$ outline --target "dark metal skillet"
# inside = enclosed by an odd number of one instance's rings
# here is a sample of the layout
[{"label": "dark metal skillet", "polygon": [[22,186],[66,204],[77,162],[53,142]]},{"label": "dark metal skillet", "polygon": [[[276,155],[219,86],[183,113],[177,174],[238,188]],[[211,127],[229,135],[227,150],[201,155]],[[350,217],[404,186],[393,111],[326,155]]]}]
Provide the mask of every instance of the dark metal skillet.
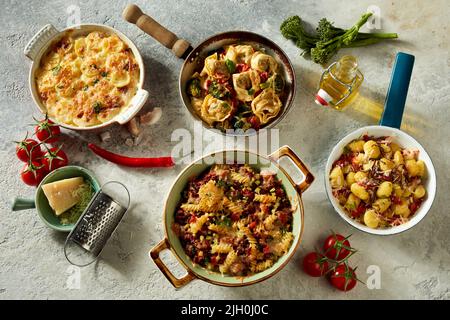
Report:
[{"label": "dark metal skillet", "polygon": [[[127,21],[136,25],[146,33],[171,50],[178,57],[185,60],[180,73],[179,80],[179,91],[184,104],[194,118],[202,122],[204,127],[210,129],[214,129],[206,122],[200,118],[192,107],[190,100],[186,92],[186,86],[192,75],[197,71],[202,68],[204,60],[212,51],[217,50],[226,45],[238,43],[247,43],[252,45],[257,48],[264,48],[267,53],[276,59],[281,68],[281,74],[285,81],[284,93],[279,97],[283,105],[282,109],[278,115],[262,128],[272,128],[286,115],[292,105],[296,89],[296,82],[294,69],[289,59],[280,47],[270,40],[258,34],[245,31],[231,31],[217,34],[201,42],[197,47],[193,48],[188,41],[179,38],[173,33],[162,26],[151,17],[143,13],[139,7],[133,4],[129,4],[123,11],[123,18]],[[229,135],[252,135],[251,131],[237,133],[233,131],[232,133],[219,131],[224,134]]]}]

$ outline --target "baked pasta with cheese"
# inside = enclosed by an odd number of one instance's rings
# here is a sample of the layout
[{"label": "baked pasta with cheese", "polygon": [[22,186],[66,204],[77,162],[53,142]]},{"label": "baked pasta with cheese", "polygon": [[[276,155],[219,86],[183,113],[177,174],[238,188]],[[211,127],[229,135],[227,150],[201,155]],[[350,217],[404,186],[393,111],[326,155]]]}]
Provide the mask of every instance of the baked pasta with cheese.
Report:
[{"label": "baked pasta with cheese", "polygon": [[227,129],[240,129],[245,130],[252,128],[257,130],[267,124],[279,114],[282,107],[280,98],[284,90],[284,81],[279,72],[279,66],[276,60],[262,49],[259,50],[248,44],[236,44],[223,47],[205,58],[202,70],[193,75],[187,86],[187,92],[191,99],[191,105],[201,119],[211,126],[223,131]]},{"label": "baked pasta with cheese", "polygon": [[100,32],[92,32],[86,35],[76,37],[66,36],[51,46],[42,59],[36,74],[36,82],[38,94],[50,117],[61,123],[81,127],[87,127],[97,125],[110,120],[126,108],[136,93],[138,85],[140,70],[132,51],[117,35]]},{"label": "baked pasta with cheese", "polygon": [[350,217],[372,228],[387,228],[405,223],[410,219],[419,208],[426,196],[426,190],[423,183],[426,176],[426,167],[424,162],[419,159],[419,150],[406,149],[393,142],[391,137],[372,137],[365,135],[359,139],[353,140],[345,147],[342,156],[334,163],[329,175],[329,179],[333,194],[343,208]]},{"label": "baked pasta with cheese", "polygon": [[281,183],[273,172],[265,171],[260,172],[256,169],[246,165],[235,165],[216,165],[200,176],[191,180],[185,189],[181,201],[175,214],[173,229],[178,236],[186,253],[192,260],[194,264],[198,264],[209,270],[232,276],[248,276],[265,270],[271,267],[277,260],[288,252],[293,242],[294,236],[292,232],[293,208]]}]

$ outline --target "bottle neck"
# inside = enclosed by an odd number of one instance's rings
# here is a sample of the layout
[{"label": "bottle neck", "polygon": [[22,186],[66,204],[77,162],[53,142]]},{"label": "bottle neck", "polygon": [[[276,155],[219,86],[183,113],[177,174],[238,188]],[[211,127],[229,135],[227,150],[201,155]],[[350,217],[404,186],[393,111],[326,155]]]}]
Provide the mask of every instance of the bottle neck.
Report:
[{"label": "bottle neck", "polygon": [[357,75],[358,68],[358,64],[356,58],[352,56],[348,55],[346,55],[341,58],[334,66],[331,71],[336,78],[343,82],[348,84],[352,82],[355,78]]}]

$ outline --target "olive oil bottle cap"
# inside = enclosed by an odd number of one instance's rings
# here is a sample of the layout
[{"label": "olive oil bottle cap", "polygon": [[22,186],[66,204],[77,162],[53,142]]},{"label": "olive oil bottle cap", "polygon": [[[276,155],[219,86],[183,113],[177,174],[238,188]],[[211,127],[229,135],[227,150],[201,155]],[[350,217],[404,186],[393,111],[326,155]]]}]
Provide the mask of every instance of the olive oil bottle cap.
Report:
[{"label": "olive oil bottle cap", "polygon": [[325,90],[321,89],[320,89],[316,95],[315,100],[316,104],[323,106],[328,106],[329,104],[333,99]]}]

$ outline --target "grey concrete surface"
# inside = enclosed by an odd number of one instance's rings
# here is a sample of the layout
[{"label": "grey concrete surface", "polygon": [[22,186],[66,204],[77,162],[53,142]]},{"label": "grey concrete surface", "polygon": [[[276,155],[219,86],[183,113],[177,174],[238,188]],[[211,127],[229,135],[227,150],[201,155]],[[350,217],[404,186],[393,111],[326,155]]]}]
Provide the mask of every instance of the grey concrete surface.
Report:
[{"label": "grey concrete surface", "polygon": [[[161,216],[166,195],[177,174],[186,164],[181,164],[172,170],[132,170],[112,165],[92,155],[86,148],[86,141],[99,142],[97,135],[64,131],[64,147],[72,162],[93,170],[102,182],[118,180],[128,184],[132,194],[133,206],[97,263],[80,270],[80,289],[69,289],[70,270],[62,251],[65,235],[48,229],[40,220],[35,210],[10,212],[10,200],[15,196],[33,197],[34,189],[24,185],[19,178],[20,162],[15,158],[13,141],[22,138],[36,112],[28,87],[29,62],[22,52],[26,43],[44,24],[51,23],[58,28],[65,28],[68,18],[67,9],[71,4],[79,6],[83,23],[101,23],[117,28],[131,38],[143,54],[147,76],[145,87],[150,91],[150,98],[145,108],[161,107],[164,115],[158,124],[146,128],[144,140],[138,146],[128,147],[123,143],[128,136],[126,130],[117,126],[111,129],[114,141],[104,145],[112,150],[132,155],[155,156],[169,154],[176,143],[171,141],[171,134],[176,127],[193,131],[193,122],[178,96],[178,74],[183,62],[134,26],[122,21],[121,12],[127,1],[29,1],[3,0],[0,6],[0,68],[1,72],[0,95],[1,122],[0,149],[0,299],[83,299],[87,298],[186,299],[210,298],[263,299],[378,299],[450,299],[450,234],[448,185],[449,173],[450,44],[448,19],[450,8],[448,1],[370,1],[277,1],[231,0],[190,1],[162,0],[136,1],[140,6],[178,35],[196,44],[206,37],[226,30],[250,30],[271,38],[285,50],[295,66],[298,80],[298,90],[294,105],[289,114],[277,127],[280,131],[280,143],[289,145],[298,152],[316,175],[316,182],[304,195],[306,221],[303,241],[291,262],[280,273],[266,281],[246,288],[222,288],[196,280],[180,290],[174,289],[148,257],[148,250],[162,239],[164,233]],[[327,200],[323,183],[323,170],[329,151],[341,137],[358,127],[377,123],[389,81],[392,64],[397,50],[414,53],[416,60],[402,128],[423,144],[432,158],[437,172],[438,193],[433,206],[427,217],[412,230],[393,237],[374,237],[355,230],[338,217]],[[356,55],[366,79],[359,100],[342,112],[318,107],[312,100],[322,68],[299,56],[299,50],[280,35],[278,28],[285,17],[298,13],[308,23],[315,23],[322,17],[327,17],[339,26],[350,26],[371,5],[380,6],[383,30],[398,32],[401,40],[343,52]],[[336,291],[323,279],[308,278],[298,266],[305,253],[320,245],[330,229],[346,234],[353,233],[352,242],[360,251],[352,260],[358,267],[360,279],[367,280],[367,266],[378,265],[381,271],[381,290],[371,290],[360,284],[347,295]],[[180,270],[173,258],[167,253],[167,260],[171,268]],[[214,134],[206,133],[204,138],[207,142]]]}]

